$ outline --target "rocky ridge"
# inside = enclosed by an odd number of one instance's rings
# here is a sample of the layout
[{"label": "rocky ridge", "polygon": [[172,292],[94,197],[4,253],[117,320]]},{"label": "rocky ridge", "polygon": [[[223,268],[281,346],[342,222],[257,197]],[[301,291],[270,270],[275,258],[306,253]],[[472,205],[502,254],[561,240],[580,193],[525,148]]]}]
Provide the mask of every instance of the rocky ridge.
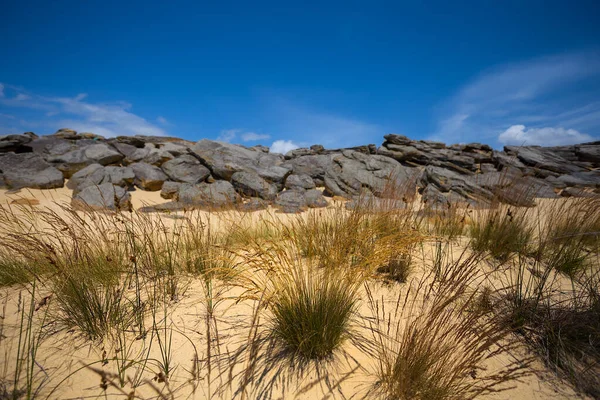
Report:
[{"label": "rocky ridge", "polygon": [[90,133],[78,133],[69,129],[62,129],[51,135],[39,136],[33,133],[0,136],[0,186],[12,189],[29,188],[50,189],[67,185],[73,192],[73,204],[78,207],[130,209],[130,190],[161,191],[161,197],[172,201],[143,210],[152,211],[224,207],[236,204],[249,211],[264,208],[270,204],[285,212],[296,212],[312,207],[325,207],[327,203],[323,196],[336,196],[356,201],[358,195],[379,198],[394,196],[408,202],[418,191],[423,201],[434,207],[444,207],[453,202],[483,207],[493,199],[516,205],[533,206],[536,197],[555,198],[562,196],[588,196],[600,194],[600,142],[556,147],[522,146],[506,146],[502,152],[480,143],[446,145],[440,142],[411,140],[405,136],[393,134],[385,135],[383,144],[331,150],[319,145],[293,150],[284,155],[271,153],[265,146],[248,147],[203,139],[195,143],[172,137],[134,136],[106,138]]}]

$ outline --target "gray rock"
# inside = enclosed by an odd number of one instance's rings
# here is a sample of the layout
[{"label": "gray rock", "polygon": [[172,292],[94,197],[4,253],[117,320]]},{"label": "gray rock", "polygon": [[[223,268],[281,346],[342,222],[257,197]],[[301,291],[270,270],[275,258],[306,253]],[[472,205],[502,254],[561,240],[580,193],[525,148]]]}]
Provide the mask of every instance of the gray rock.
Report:
[{"label": "gray rock", "polygon": [[254,172],[241,171],[234,173],[231,177],[231,182],[238,193],[248,197],[258,197],[269,201],[274,200],[277,196],[278,191],[276,186],[270,183]]},{"label": "gray rock", "polygon": [[505,146],[505,151],[509,154],[515,154],[520,161],[529,166],[547,170],[562,174],[580,171],[583,169],[570,163],[566,160],[558,155],[538,146],[517,147],[515,146]]},{"label": "gray rock", "polygon": [[5,152],[15,152],[19,153],[24,152],[30,152],[32,149],[26,145],[32,141],[32,139],[38,138],[36,134],[30,133],[26,133],[22,134],[17,134],[0,136],[0,153]]},{"label": "gray rock", "polygon": [[600,142],[596,142],[592,144],[583,144],[575,147],[575,153],[579,160],[584,161],[592,162],[599,166],[600,162]]},{"label": "gray rock", "polygon": [[174,181],[194,184],[202,182],[210,175],[210,171],[206,167],[202,165],[200,161],[191,155],[182,155],[164,163],[162,166],[163,171]]},{"label": "gray rock", "polygon": [[64,178],[62,173],[44,160],[39,154],[33,153],[5,153],[0,156],[0,172],[3,176],[5,185],[10,189],[28,188],[47,189],[64,187]]},{"label": "gray rock", "polygon": [[470,176],[465,176],[449,170],[438,167],[431,166],[427,166],[422,177],[425,185],[430,184],[434,185],[440,192],[448,192],[452,191],[467,199],[472,199],[476,201],[487,201],[493,198],[492,192],[478,185],[474,179]]},{"label": "gray rock", "polygon": [[51,163],[57,164],[57,168],[63,172],[67,178],[71,176],[79,170],[91,164],[96,163],[103,165],[108,165],[120,162],[125,157],[115,149],[106,144],[102,143],[87,145],[83,141],[80,146],[75,150],[69,151],[63,154],[57,155],[51,155],[46,158]]},{"label": "gray rock", "polygon": [[75,209],[82,210],[131,210],[131,196],[124,188],[107,183],[104,183],[96,186],[88,186],[75,195],[72,200],[72,205]]},{"label": "gray rock", "polygon": [[364,187],[377,196],[404,196],[413,197],[416,189],[416,170],[403,166],[397,161],[381,155],[367,155],[353,151],[344,151],[343,154],[334,156],[332,166],[328,171],[324,181],[327,195],[336,195],[350,198],[359,194]]},{"label": "gray rock", "polygon": [[306,205],[310,208],[320,208],[328,206],[328,202],[324,197],[321,191],[313,189],[314,190],[307,190],[304,195],[306,201]]},{"label": "gray rock", "polygon": [[135,175],[135,179],[134,182],[136,186],[144,190],[153,191],[157,191],[161,189],[164,181],[168,180],[168,176],[158,167],[146,163],[141,162],[137,163],[134,163],[130,165]]},{"label": "gray rock", "polygon": [[600,187],[600,170],[593,170],[591,171],[587,171],[577,172],[567,175],[562,175],[556,178],[557,181],[563,183],[567,186],[573,186],[584,187],[588,186],[593,187]]},{"label": "gray rock", "polygon": [[388,142],[392,144],[399,145],[409,145],[413,142],[407,137],[402,135],[394,134],[389,134],[384,136],[384,139]]},{"label": "gray rock", "polygon": [[200,207],[208,207],[227,208],[239,203],[240,199],[232,184],[226,181],[220,180],[211,184],[203,183],[197,185],[181,184],[178,195],[178,201],[182,203],[194,205]]},{"label": "gray rock", "polygon": [[599,196],[598,194],[585,189],[585,188],[568,187],[563,190],[562,190],[560,195],[563,197],[590,197],[590,198]]},{"label": "gray rock", "polygon": [[495,172],[497,171],[495,167],[492,163],[483,163],[480,165],[480,169],[481,173],[486,173]]},{"label": "gray rock", "polygon": [[303,174],[293,174],[288,176],[285,182],[285,189],[292,189],[296,188],[309,190],[315,188],[316,186],[313,180],[309,175]]},{"label": "gray rock", "polygon": [[105,174],[104,178],[103,183],[111,183],[115,185],[127,188],[131,188],[134,184],[135,176],[133,169],[131,167],[111,166],[104,167]]},{"label": "gray rock", "polygon": [[287,190],[279,193],[275,202],[276,207],[282,212],[287,213],[298,213],[304,211],[307,207],[307,202],[305,196],[305,190]]},{"label": "gray rock", "polygon": [[179,182],[165,181],[162,186],[160,194],[162,198],[169,199],[177,199],[177,195],[182,184],[183,183]]},{"label": "gray rock", "polygon": [[332,158],[336,155],[313,155],[309,156],[304,156],[296,158],[292,160],[287,161],[282,165],[292,170],[295,175],[307,175],[314,179],[318,179],[323,180],[327,172],[332,167]]},{"label": "gray rock", "polygon": [[419,150],[413,146],[406,145],[388,144],[386,147],[388,151],[382,154],[391,157],[400,162],[406,161],[410,161],[420,163],[426,163],[433,157],[429,154]]},{"label": "gray rock", "polygon": [[109,166],[105,167],[99,164],[92,164],[74,173],[67,183],[67,187],[77,192],[89,186],[99,185],[102,183],[111,183],[115,185],[127,188],[132,187],[135,176],[133,170],[128,167]]},{"label": "gray rock", "polygon": [[103,182],[105,175],[105,171],[103,166],[99,164],[92,164],[87,166],[73,174],[66,184],[67,188],[77,191],[80,191],[85,188],[89,186],[99,185]]},{"label": "gray rock", "polygon": [[283,166],[283,156],[263,152],[258,150],[246,148],[242,146],[221,142],[212,141],[204,139],[192,146],[191,150],[211,171],[214,177],[230,181],[233,174],[237,172],[253,172],[273,183],[278,185],[282,185],[291,169]]}]

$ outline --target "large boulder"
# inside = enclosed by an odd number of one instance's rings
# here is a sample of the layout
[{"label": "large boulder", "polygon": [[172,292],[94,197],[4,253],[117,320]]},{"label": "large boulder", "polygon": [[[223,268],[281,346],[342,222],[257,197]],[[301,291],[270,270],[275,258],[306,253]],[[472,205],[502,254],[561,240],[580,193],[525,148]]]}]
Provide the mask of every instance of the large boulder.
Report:
[{"label": "large boulder", "polygon": [[571,174],[562,175],[556,178],[557,181],[563,183],[567,186],[586,187],[600,187],[600,170],[593,170],[589,171],[575,172]]},{"label": "large boulder", "polygon": [[480,186],[472,176],[462,175],[456,172],[436,166],[427,166],[422,176],[422,184],[424,187],[428,185],[433,185],[439,192],[446,193],[452,192],[459,195],[466,200],[469,199],[476,201],[490,201],[493,197],[493,192]]},{"label": "large boulder", "polygon": [[74,173],[91,164],[96,163],[103,165],[108,165],[118,163],[125,157],[110,145],[103,143],[98,143],[89,145],[80,140],[76,149],[67,152],[63,154],[51,155],[47,156],[47,160],[52,163],[57,165],[57,168],[62,171],[67,178],[71,177]]},{"label": "large boulder", "polygon": [[380,155],[368,155],[354,151],[343,151],[343,153],[333,157],[333,162],[324,179],[327,194],[348,197],[358,195],[364,187],[377,196],[406,196],[413,197],[416,189],[416,170],[403,166],[398,162],[390,158]]},{"label": "large boulder", "polygon": [[129,188],[133,186],[135,178],[134,170],[130,167],[114,166],[107,166],[104,168],[105,172],[105,176],[103,182],[107,182],[119,186]]},{"label": "large boulder", "polygon": [[600,142],[593,142],[595,143],[583,144],[575,147],[575,153],[579,160],[583,161],[587,161],[596,164],[596,166],[600,167]]},{"label": "large boulder", "polygon": [[323,186],[325,175],[330,169],[333,162],[332,160],[335,155],[310,155],[306,156],[301,156],[285,162],[283,166],[292,170],[295,175],[306,175],[312,178],[314,182],[319,182],[318,186]]},{"label": "large boulder", "polygon": [[164,182],[170,178],[158,167],[142,162],[129,165],[135,174],[134,184],[138,187],[144,190],[151,191],[160,191]]},{"label": "large boulder", "polygon": [[191,155],[182,155],[167,162],[162,165],[162,169],[173,181],[194,184],[202,182],[210,175],[210,171],[204,166],[201,163],[198,159]]},{"label": "large boulder", "polygon": [[214,177],[220,179],[230,181],[234,173],[239,172],[253,172],[272,183],[281,187],[287,176],[291,172],[291,168],[283,166],[283,157],[279,155],[267,153],[259,150],[222,142],[212,141],[204,139],[196,143],[191,149],[194,154],[210,169]]},{"label": "large boulder", "polygon": [[187,184],[181,184],[177,198],[180,203],[202,207],[208,207],[227,208],[239,203],[240,199],[231,183],[222,180],[218,180],[211,184],[203,183],[195,185]]},{"label": "large boulder", "polygon": [[313,180],[309,175],[305,174],[293,174],[288,176],[286,180],[284,185],[286,189],[303,189],[307,190],[314,189],[316,186]]},{"label": "large boulder", "polygon": [[258,197],[268,201],[273,200],[277,196],[278,190],[276,186],[264,179],[255,172],[240,171],[233,174],[231,178],[231,182],[237,192],[247,197]]},{"label": "large boulder", "polygon": [[298,213],[303,211],[307,208],[307,204],[304,190],[286,190],[278,194],[275,205],[281,212],[288,213]]},{"label": "large boulder", "polygon": [[104,179],[105,175],[105,171],[103,166],[99,164],[92,164],[74,173],[68,181],[66,186],[70,189],[77,191],[80,191],[86,187],[91,186],[100,185]]},{"label": "large boulder", "polygon": [[183,183],[179,182],[165,181],[161,189],[161,193],[160,194],[162,198],[169,199],[176,199],[180,188],[182,184]]},{"label": "large boulder", "polygon": [[14,153],[31,152],[32,150],[30,146],[25,146],[38,136],[33,133],[27,132],[28,133],[20,134],[6,135],[0,136],[0,153],[7,152],[16,152]]},{"label": "large boulder", "polygon": [[127,188],[132,187],[135,176],[133,170],[128,167],[110,166],[104,167],[99,164],[92,164],[74,173],[67,183],[67,187],[77,192],[89,186],[99,185],[102,183],[111,183],[115,185]]},{"label": "large boulder", "polygon": [[64,178],[62,173],[44,160],[39,154],[33,153],[5,153],[0,156],[0,173],[4,178],[4,182],[7,187],[15,189],[20,188],[26,188],[47,189],[64,187]]},{"label": "large boulder", "polygon": [[108,183],[103,183],[103,184],[87,187],[75,194],[72,200],[72,205],[75,209],[82,210],[114,210],[131,211],[131,196],[124,188]]},{"label": "large boulder", "polygon": [[577,166],[555,153],[547,149],[537,146],[525,146],[521,147],[513,146],[505,146],[505,152],[510,155],[515,155],[523,163],[528,166],[551,171],[559,174],[563,174],[581,171],[583,169]]},{"label": "large boulder", "polygon": [[304,196],[306,201],[306,205],[310,208],[318,208],[327,207],[328,203],[321,191],[314,189],[305,191]]}]

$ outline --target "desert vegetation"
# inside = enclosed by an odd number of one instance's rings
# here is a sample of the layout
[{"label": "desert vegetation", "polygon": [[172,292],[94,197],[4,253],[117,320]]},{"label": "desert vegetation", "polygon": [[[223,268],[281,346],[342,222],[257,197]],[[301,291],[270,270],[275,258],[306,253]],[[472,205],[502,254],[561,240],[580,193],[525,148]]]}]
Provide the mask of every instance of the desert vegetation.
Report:
[{"label": "desert vegetation", "polygon": [[164,213],[76,210],[63,203],[40,207],[25,202],[3,205],[0,211],[0,283],[2,287],[2,318],[0,322],[0,353],[4,360],[0,378],[0,398],[10,399],[104,397],[137,399],[222,398],[333,398],[436,399],[505,398],[515,386],[551,374],[561,396],[600,397],[600,261],[599,254],[600,208],[596,197],[545,201],[532,208],[495,204],[477,210],[462,206],[424,207],[403,195],[387,194],[391,201],[374,201],[366,195],[347,208],[343,202],[331,201],[328,207],[291,215],[271,211],[245,212],[237,209]]}]

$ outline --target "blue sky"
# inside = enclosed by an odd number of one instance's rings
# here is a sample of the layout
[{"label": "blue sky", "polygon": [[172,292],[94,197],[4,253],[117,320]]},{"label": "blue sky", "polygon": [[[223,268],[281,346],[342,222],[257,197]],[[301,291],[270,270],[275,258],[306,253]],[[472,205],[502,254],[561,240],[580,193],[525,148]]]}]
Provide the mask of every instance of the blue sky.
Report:
[{"label": "blue sky", "polygon": [[318,143],[330,148],[370,143],[381,144],[383,134],[395,132],[417,139],[436,139],[451,143],[478,141],[500,147],[505,144],[564,144],[600,138],[600,3],[596,1],[532,1],[282,2],[238,2],[70,1],[8,1],[3,2],[0,29],[0,134],[32,131],[44,135],[64,126],[109,136],[124,134],[172,135],[192,140],[211,138],[252,145],[261,143],[281,150]]}]

